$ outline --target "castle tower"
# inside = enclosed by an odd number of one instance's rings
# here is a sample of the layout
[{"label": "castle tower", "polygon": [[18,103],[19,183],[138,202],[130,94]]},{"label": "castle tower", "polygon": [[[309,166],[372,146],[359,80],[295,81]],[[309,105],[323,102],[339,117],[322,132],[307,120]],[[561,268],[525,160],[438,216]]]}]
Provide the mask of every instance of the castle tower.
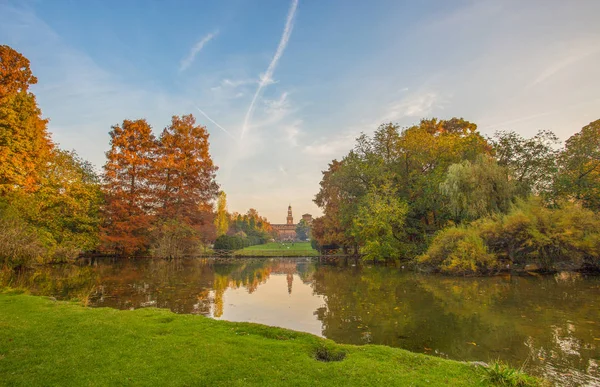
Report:
[{"label": "castle tower", "polygon": [[293,225],[294,223],[293,224],[292,208],[290,204],[288,208],[287,223],[289,225]]}]

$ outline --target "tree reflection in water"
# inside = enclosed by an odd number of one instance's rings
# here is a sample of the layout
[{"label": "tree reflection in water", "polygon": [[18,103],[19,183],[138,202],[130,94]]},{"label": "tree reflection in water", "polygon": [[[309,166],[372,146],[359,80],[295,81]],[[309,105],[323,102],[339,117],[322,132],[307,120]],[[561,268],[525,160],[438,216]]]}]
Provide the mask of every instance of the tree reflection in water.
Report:
[{"label": "tree reflection in water", "polygon": [[[295,313],[306,317],[307,324],[316,324],[315,331],[338,342],[358,344],[371,343],[388,345],[459,360],[483,360],[502,359],[517,367],[525,364],[530,372],[546,376],[562,385],[600,384],[599,360],[600,356],[600,278],[561,273],[555,276],[463,278],[418,275],[397,268],[340,264],[324,265],[304,259],[197,259],[193,260],[129,260],[110,262],[100,261],[91,266],[48,266],[19,273],[1,272],[0,279],[3,285],[28,288],[35,294],[84,300],[91,305],[128,309],[148,306],[168,308],[177,313],[194,313],[219,318],[236,305],[223,305],[226,293],[230,298],[241,289],[246,296],[237,300],[252,300],[252,314],[264,314],[261,322],[303,330],[286,319],[292,311],[273,305],[292,305]],[[244,305],[238,305],[237,318],[244,319]],[[306,297],[319,298],[314,302],[306,303]],[[278,284],[276,289],[267,284],[271,280]]]}]

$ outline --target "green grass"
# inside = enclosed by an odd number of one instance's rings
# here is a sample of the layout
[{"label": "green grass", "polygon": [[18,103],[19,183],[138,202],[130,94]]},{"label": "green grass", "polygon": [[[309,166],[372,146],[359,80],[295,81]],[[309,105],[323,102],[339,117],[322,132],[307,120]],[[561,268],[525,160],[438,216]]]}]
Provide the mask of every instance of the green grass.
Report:
[{"label": "green grass", "polygon": [[489,385],[479,368],[471,365],[383,346],[368,345],[364,346],[341,345],[308,334],[254,324],[219,321],[196,315],[177,315],[161,309],[142,309],[126,311],[104,308],[87,308],[71,302],[62,302],[13,292],[0,294],[0,385],[15,386],[57,385],[72,386],[136,385],[209,386],[275,386],[279,385],[314,386],[462,386]]},{"label": "green grass", "polygon": [[286,242],[284,243],[276,242],[247,247],[234,253],[235,256],[273,257],[302,257],[319,256],[318,252],[312,248],[310,242]]},{"label": "green grass", "polygon": [[483,367],[482,369],[484,373],[482,380],[498,386],[515,387],[527,387],[539,385],[539,381],[523,372],[522,369],[515,369],[500,361],[491,362],[488,367]]}]

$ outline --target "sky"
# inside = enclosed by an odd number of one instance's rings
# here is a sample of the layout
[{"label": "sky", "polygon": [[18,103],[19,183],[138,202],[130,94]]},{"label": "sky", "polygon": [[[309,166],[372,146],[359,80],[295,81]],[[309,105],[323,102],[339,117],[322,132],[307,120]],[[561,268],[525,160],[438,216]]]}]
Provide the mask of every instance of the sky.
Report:
[{"label": "sky", "polygon": [[347,154],[360,133],[372,133],[381,123],[394,122],[404,127],[419,123],[420,119],[462,117],[477,124],[482,134],[491,135],[498,130],[513,130],[528,138],[540,130],[552,130],[563,141],[600,116],[600,0],[459,1],[245,0],[191,1],[0,0],[0,44],[7,44],[28,57],[39,84],[32,87],[55,142],[65,149],[73,149],[101,170],[109,144],[110,127],[127,119],[147,118],[157,136],[174,116],[192,113],[210,133],[211,154],[218,168],[217,181],[227,194],[229,211],[245,212],[253,207],[273,223],[285,223],[288,203],[292,205],[296,221],[302,213],[322,214],[312,201],[328,163]]}]

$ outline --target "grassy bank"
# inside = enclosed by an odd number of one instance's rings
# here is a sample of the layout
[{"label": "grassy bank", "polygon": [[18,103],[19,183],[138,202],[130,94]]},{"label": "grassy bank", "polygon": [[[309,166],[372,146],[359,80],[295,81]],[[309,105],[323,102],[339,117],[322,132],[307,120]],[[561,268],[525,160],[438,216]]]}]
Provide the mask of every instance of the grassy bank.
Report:
[{"label": "grassy bank", "polygon": [[341,345],[307,334],[248,323],[230,323],[193,315],[177,315],[165,310],[145,309],[122,311],[105,308],[86,308],[74,303],[54,301],[48,298],[0,293],[0,385],[225,385],[229,386],[266,385],[326,385],[330,386],[371,385],[433,386],[442,385],[463,386],[488,385],[481,382],[483,371],[471,365],[413,353],[383,346],[361,346]]},{"label": "grassy bank", "polygon": [[252,246],[239,250],[234,253],[235,256],[266,257],[304,257],[319,256],[318,252],[312,248],[310,242],[287,242],[283,243],[279,242],[274,242],[265,244]]}]

